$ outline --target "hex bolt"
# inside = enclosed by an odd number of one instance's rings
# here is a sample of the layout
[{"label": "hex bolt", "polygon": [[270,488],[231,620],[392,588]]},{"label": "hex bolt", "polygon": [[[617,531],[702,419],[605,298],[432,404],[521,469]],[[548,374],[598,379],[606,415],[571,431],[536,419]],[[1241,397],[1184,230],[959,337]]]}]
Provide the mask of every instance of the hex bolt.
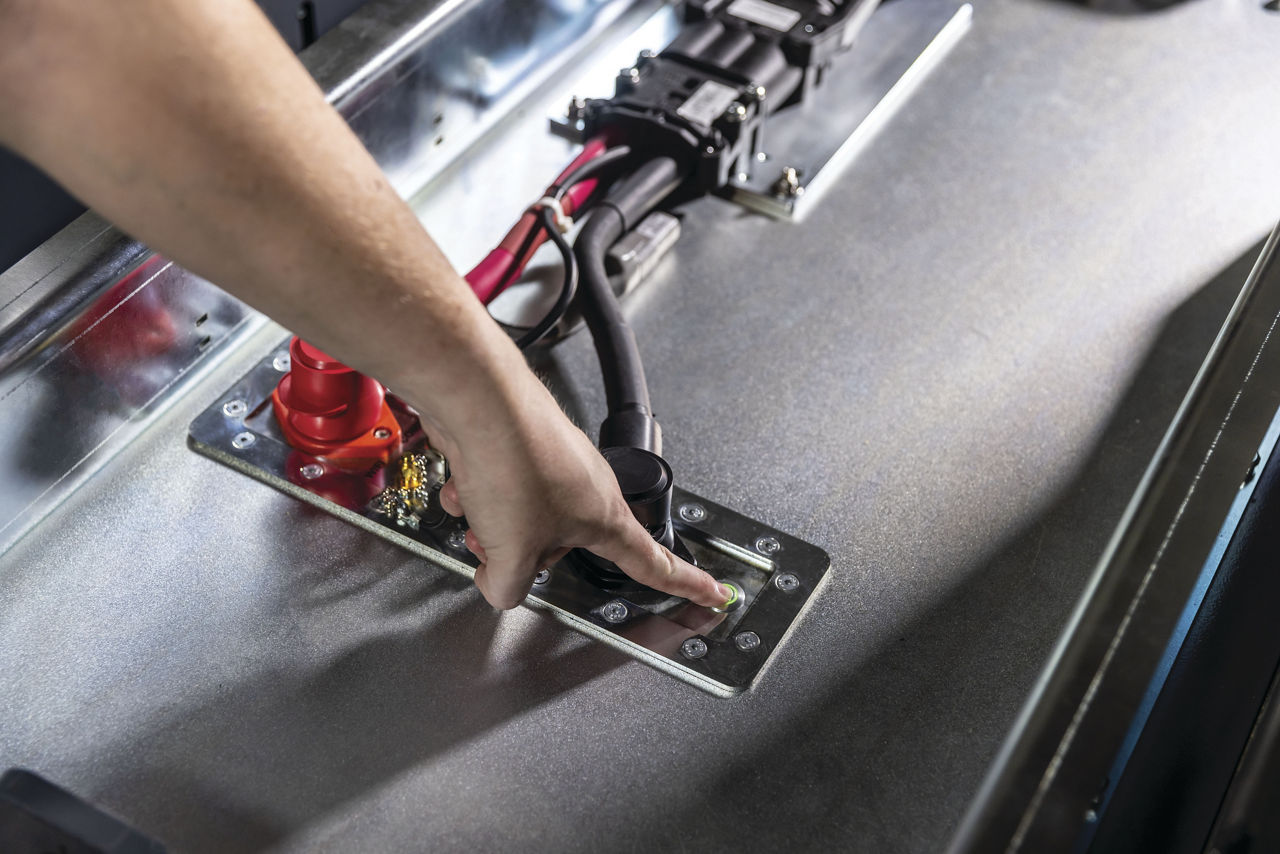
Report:
[{"label": "hex bolt", "polygon": [[466,540],[465,531],[461,529],[454,529],[447,537],[447,543],[450,548],[457,550],[464,550],[466,547]]},{"label": "hex bolt", "polygon": [[224,414],[230,417],[235,418],[243,416],[248,410],[248,407],[244,400],[235,399],[224,404],[223,409]]},{"label": "hex bolt", "polygon": [[615,599],[604,605],[601,609],[601,615],[606,622],[613,624],[618,624],[627,620],[630,615],[628,607],[623,601]]},{"label": "hex bolt", "polygon": [[770,535],[762,535],[755,541],[754,546],[756,551],[766,556],[775,554],[780,551],[782,547],[779,541],[774,537]]},{"label": "hex bolt", "polygon": [[800,183],[799,170],[792,166],[787,166],[782,171],[780,176],[773,186],[774,194],[785,197],[796,197],[802,194],[804,190]]},{"label": "hex bolt", "polygon": [[385,427],[378,427],[373,432],[374,439],[385,440],[391,437],[391,431]]},{"label": "hex bolt", "polygon": [[299,470],[301,477],[307,480],[314,480],[322,476],[325,470],[321,464],[312,462],[301,466]]},{"label": "hex bolt", "polygon": [[774,583],[777,588],[784,592],[791,592],[795,590],[801,585],[798,577],[791,573],[782,573],[774,578]]},{"label": "hex bolt", "polygon": [[695,503],[687,503],[680,506],[678,511],[680,518],[687,522],[696,523],[704,520],[707,516],[707,511],[702,505]]},{"label": "hex bolt", "polygon": [[761,639],[755,632],[749,631],[744,631],[734,635],[734,641],[735,645],[740,651],[747,652],[758,648],[761,644]]},{"label": "hex bolt", "polygon": [[742,121],[746,118],[747,112],[746,108],[741,102],[735,101],[729,105],[724,114],[724,118],[731,123],[738,123]]},{"label": "hex bolt", "polygon": [[697,637],[693,637],[684,641],[680,648],[680,652],[686,658],[694,660],[703,658],[708,653],[708,645],[704,639]]},{"label": "hex bolt", "polygon": [[232,444],[234,448],[243,450],[254,444],[256,440],[255,434],[246,431],[237,434],[232,440]]},{"label": "hex bolt", "polygon": [[551,575],[550,571],[547,569],[541,569],[535,576],[533,580],[533,585],[544,585],[549,582]]},{"label": "hex bolt", "polygon": [[275,370],[282,373],[289,371],[291,366],[290,356],[286,353],[279,353],[273,358],[272,365]]}]

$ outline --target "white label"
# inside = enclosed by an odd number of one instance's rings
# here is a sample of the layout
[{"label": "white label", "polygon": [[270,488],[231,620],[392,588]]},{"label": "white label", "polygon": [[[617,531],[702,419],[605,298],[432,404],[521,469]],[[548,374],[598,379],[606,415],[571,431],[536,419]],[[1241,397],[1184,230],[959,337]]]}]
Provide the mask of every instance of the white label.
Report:
[{"label": "white label", "polygon": [[762,0],[734,0],[727,9],[728,13],[742,19],[783,32],[789,31],[802,17],[800,12]]},{"label": "white label", "polygon": [[713,81],[705,81],[695,91],[677,110],[678,115],[692,122],[708,126],[725,113],[728,108],[737,98],[737,90],[726,85]]}]

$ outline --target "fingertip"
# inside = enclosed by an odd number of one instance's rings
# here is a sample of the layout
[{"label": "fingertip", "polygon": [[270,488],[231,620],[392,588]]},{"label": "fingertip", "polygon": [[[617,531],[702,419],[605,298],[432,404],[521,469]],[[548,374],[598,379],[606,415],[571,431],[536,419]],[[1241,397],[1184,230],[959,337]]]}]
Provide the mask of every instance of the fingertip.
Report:
[{"label": "fingertip", "polygon": [[468,550],[482,561],[486,559],[485,549],[480,543],[477,537],[472,529],[468,529],[465,533],[465,544]]},{"label": "fingertip", "polygon": [[451,516],[460,517],[464,515],[463,509],[455,485],[451,479],[441,487],[439,494],[439,498],[442,509]]}]

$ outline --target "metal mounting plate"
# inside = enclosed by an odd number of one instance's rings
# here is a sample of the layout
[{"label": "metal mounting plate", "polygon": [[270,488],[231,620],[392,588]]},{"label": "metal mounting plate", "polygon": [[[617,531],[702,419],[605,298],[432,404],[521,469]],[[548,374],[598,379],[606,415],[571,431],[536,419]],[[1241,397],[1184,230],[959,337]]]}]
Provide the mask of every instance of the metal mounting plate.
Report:
[{"label": "metal mounting plate", "polygon": [[[743,605],[728,613],[719,613],[643,588],[609,591],[588,583],[563,561],[541,574],[524,604],[547,611],[570,626],[693,685],[720,696],[731,696],[748,688],[765,667],[823,581],[830,564],[828,555],[817,547],[677,488],[674,501],[676,527],[700,565],[718,579],[734,582],[743,592]],[[286,341],[229,389],[227,393],[192,422],[189,438],[193,449],[396,544],[444,568],[472,577],[477,561],[463,543],[464,525],[432,506],[416,519],[397,521],[375,509],[368,497],[384,489],[391,468],[378,465],[359,473],[342,472],[318,458],[297,451],[284,442],[272,412],[269,396],[289,365]],[[408,450],[426,448],[421,433],[407,437]]]}]

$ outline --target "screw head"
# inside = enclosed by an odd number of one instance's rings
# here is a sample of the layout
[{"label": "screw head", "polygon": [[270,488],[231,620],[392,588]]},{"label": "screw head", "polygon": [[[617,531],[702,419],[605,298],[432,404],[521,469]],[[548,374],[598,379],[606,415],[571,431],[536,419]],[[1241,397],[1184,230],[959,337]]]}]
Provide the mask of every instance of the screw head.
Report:
[{"label": "screw head", "polygon": [[391,432],[387,427],[378,427],[372,432],[375,439],[384,440],[390,438]]},{"label": "screw head", "polygon": [[601,610],[601,615],[605,621],[614,624],[619,624],[627,620],[630,615],[629,610],[626,604],[620,600],[615,599],[603,606]]},{"label": "screw head", "polygon": [[638,83],[640,79],[640,69],[634,66],[632,67],[624,68],[620,70],[620,76],[631,83]]},{"label": "screw head", "polygon": [[767,90],[765,86],[757,85],[750,89],[750,91],[757,101],[764,101],[767,96]]},{"label": "screw head", "polygon": [[575,122],[584,119],[586,112],[586,101],[582,98],[576,95],[571,98],[569,106],[566,113],[568,119]]},{"label": "screw head", "polygon": [[321,464],[312,462],[301,466],[299,470],[301,477],[307,480],[315,480],[324,474],[324,468]]},{"label": "screw head", "polygon": [[697,637],[687,639],[683,642],[680,648],[681,654],[686,658],[694,660],[703,658],[708,653],[708,645],[704,639]]},{"label": "screw head", "polygon": [[246,449],[256,442],[256,435],[251,432],[246,431],[239,433],[233,437],[232,442],[233,447],[237,449]]},{"label": "screw head", "polygon": [[755,632],[749,631],[744,631],[734,635],[734,642],[736,647],[741,651],[745,652],[753,650],[757,648],[761,645],[761,640]]},{"label": "screw head", "polygon": [[779,541],[774,537],[770,535],[762,535],[754,543],[755,550],[766,556],[775,554],[780,551],[782,547]]},{"label": "screw head", "polygon": [[798,577],[791,573],[782,573],[774,578],[774,583],[777,588],[784,592],[791,592],[797,589],[801,585]]},{"label": "screw head", "polygon": [[541,569],[535,576],[533,580],[533,585],[545,585],[550,580],[551,574],[548,569]]},{"label": "screw head", "polygon": [[685,521],[694,523],[702,521],[707,517],[707,511],[702,505],[695,503],[687,503],[680,506],[678,511],[680,518]]},{"label": "screw head", "polygon": [[464,550],[466,547],[466,541],[465,532],[461,529],[455,529],[447,535],[447,545],[451,548],[457,550]]},{"label": "screw head", "polygon": [[235,399],[224,404],[223,409],[224,414],[233,418],[242,416],[248,411],[248,407],[244,400]]},{"label": "screw head", "polygon": [[804,190],[800,183],[798,168],[791,166],[787,166],[781,171],[781,175],[774,185],[774,192],[778,195],[786,197],[796,197],[802,194]]},{"label": "screw head", "polygon": [[741,102],[735,101],[729,105],[724,114],[724,118],[731,123],[737,123],[742,121],[746,118],[747,112],[746,108]]},{"label": "screw head", "polygon": [[279,372],[289,372],[291,365],[290,356],[286,353],[275,354],[272,363],[273,368]]},{"label": "screw head", "polygon": [[643,61],[652,60],[657,55],[650,49],[642,49],[639,53],[639,59]]},{"label": "screw head", "polygon": [[812,24],[806,24],[803,29],[806,34],[811,34],[816,30]]},{"label": "screw head", "polygon": [[716,153],[716,149],[713,145],[709,145],[704,148],[705,154],[709,155],[713,155]]}]

